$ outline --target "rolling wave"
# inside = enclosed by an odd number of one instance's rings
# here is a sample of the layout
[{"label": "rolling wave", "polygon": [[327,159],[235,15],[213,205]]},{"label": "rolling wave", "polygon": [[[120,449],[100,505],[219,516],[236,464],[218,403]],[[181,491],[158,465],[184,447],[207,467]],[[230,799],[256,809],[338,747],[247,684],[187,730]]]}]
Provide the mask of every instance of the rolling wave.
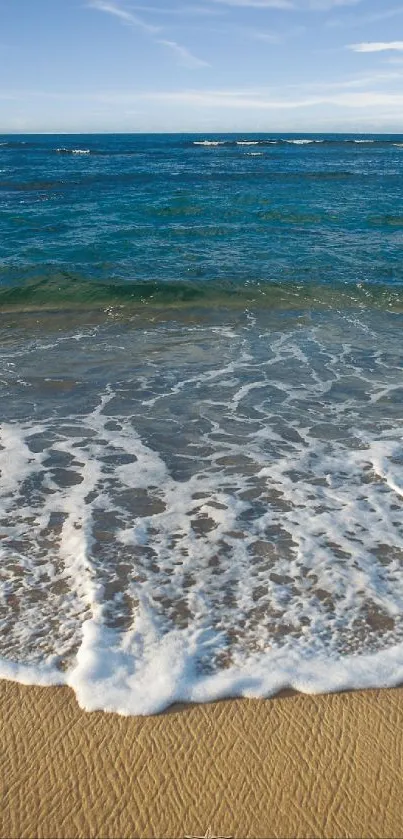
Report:
[{"label": "rolling wave", "polygon": [[200,306],[210,308],[220,305],[232,308],[243,308],[257,304],[260,308],[287,309],[313,309],[362,306],[399,311],[403,310],[403,283],[392,287],[379,284],[346,283],[326,284],[268,281],[259,283],[222,281],[177,281],[145,280],[98,282],[79,275],[60,272],[47,275],[33,278],[7,286],[0,286],[0,310],[49,309],[61,310],[67,308],[102,308],[115,305],[129,309],[145,306]]}]

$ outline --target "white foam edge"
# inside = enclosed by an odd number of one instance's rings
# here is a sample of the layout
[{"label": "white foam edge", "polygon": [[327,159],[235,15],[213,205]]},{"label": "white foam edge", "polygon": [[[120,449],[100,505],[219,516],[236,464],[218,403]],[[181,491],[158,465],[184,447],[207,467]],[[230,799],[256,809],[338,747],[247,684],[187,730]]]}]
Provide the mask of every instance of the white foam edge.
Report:
[{"label": "white foam edge", "polygon": [[[74,689],[79,706],[86,711],[101,710],[127,716],[151,715],[161,712],[175,702],[204,703],[226,698],[244,697],[253,698],[267,698],[288,687],[305,694],[321,694],[356,689],[393,687],[403,683],[403,643],[375,653],[363,655],[350,655],[333,659],[307,653],[301,642],[290,649],[284,648],[253,655],[241,666],[236,665],[211,675],[197,676],[196,665],[202,648],[211,646],[212,637],[207,629],[188,634],[174,629],[161,639],[145,637],[139,629],[119,637],[115,631],[104,627],[97,619],[88,619],[83,626],[83,641],[77,655],[76,665],[67,673],[61,673],[52,666],[22,665],[0,658],[0,677],[27,685],[67,685]],[[143,657],[133,655],[134,647]]]},{"label": "white foam edge", "polygon": [[49,686],[66,684],[66,674],[57,669],[53,663],[49,662],[41,664],[33,664],[16,662],[0,656],[0,679],[17,682],[23,685]]}]

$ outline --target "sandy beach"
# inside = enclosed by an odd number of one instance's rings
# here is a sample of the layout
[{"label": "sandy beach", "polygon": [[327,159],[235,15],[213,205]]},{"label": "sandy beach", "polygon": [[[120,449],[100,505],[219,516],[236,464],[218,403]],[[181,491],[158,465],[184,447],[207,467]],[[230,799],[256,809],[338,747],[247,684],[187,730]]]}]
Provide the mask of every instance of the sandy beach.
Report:
[{"label": "sandy beach", "polygon": [[317,696],[295,694],[267,700],[233,700],[195,706],[177,706],[155,717],[121,717],[111,714],[82,712],[71,689],[27,687],[3,680],[0,687],[3,806],[1,810],[1,837],[162,837],[204,836],[210,828],[213,837],[403,837],[403,688]]}]

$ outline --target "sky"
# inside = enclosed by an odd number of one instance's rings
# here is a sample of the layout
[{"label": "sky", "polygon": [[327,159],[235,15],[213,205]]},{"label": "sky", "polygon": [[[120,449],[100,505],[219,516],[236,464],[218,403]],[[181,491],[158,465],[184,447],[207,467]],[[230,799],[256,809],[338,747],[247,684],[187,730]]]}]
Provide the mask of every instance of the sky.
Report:
[{"label": "sky", "polygon": [[0,133],[51,132],[204,132],[320,132],[324,131],[377,132],[403,132],[403,4],[392,0],[149,0],[0,0]]}]

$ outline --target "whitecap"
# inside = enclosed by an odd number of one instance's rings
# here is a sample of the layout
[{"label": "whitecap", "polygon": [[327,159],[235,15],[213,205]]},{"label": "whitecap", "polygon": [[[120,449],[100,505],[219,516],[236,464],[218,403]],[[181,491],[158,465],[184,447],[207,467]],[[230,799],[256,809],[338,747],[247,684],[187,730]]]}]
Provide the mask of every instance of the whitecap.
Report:
[{"label": "whitecap", "polygon": [[298,145],[302,145],[311,144],[315,142],[314,140],[308,139],[286,139],[285,143],[286,142],[292,144]]},{"label": "whitecap", "polygon": [[67,154],[86,155],[91,153],[89,149],[70,149],[63,147],[61,147],[56,149],[57,153]]}]

